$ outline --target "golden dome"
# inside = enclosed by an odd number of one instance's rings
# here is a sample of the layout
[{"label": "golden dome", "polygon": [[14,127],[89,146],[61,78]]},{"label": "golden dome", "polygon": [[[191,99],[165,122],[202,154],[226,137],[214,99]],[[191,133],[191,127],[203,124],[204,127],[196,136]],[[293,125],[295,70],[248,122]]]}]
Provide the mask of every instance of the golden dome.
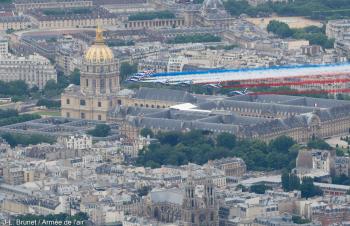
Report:
[{"label": "golden dome", "polygon": [[103,37],[103,31],[100,27],[99,16],[98,19],[98,27],[96,30],[96,32],[95,45],[91,46],[88,50],[84,58],[86,63],[109,63],[114,61],[114,55],[112,51],[109,47],[104,44]]}]

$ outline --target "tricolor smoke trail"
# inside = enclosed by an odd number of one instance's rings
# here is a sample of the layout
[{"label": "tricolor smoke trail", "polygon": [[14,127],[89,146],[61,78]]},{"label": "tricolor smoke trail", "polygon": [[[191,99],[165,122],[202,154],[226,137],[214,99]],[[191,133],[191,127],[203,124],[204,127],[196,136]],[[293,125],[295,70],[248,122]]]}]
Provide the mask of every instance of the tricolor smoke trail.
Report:
[{"label": "tricolor smoke trail", "polygon": [[221,70],[211,71],[182,72],[174,73],[167,73],[157,74],[145,79],[141,82],[151,82],[162,81],[170,78],[172,84],[179,82],[189,81],[194,79],[194,84],[202,84],[222,82],[222,83],[251,81],[272,80],[280,80],[282,81],[292,79],[313,77],[317,76],[322,77],[340,77],[344,76],[344,78],[350,75],[350,64],[346,63],[344,64],[309,65],[298,66],[278,67],[264,68],[242,69]]}]

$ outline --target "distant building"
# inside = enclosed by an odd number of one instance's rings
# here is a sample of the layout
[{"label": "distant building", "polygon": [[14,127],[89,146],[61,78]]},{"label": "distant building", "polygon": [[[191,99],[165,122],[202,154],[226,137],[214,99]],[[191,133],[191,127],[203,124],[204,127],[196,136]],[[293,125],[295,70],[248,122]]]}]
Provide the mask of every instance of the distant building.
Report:
[{"label": "distant building", "polygon": [[344,37],[342,36],[350,31],[350,21],[349,19],[345,19],[343,20],[330,20],[326,25],[326,35],[327,35],[329,39],[334,38],[339,38]]},{"label": "distant building", "polygon": [[11,29],[15,30],[26,29],[31,23],[30,19],[27,17],[22,16],[18,17],[0,17],[0,30],[6,30]]},{"label": "distant building", "polygon": [[219,160],[215,159],[216,160],[210,160],[209,163],[211,166],[212,167],[222,170],[225,174],[227,176],[239,177],[243,177],[245,175],[246,169],[246,165],[243,159],[242,158],[238,158],[226,157],[228,158],[223,158]]},{"label": "distant building", "polygon": [[83,134],[74,134],[76,135],[71,135],[67,137],[59,137],[57,140],[58,143],[62,145],[66,148],[71,149],[87,149],[92,148],[92,137],[91,135]]},{"label": "distant building", "polygon": [[0,54],[4,54],[7,55],[8,53],[8,40],[6,38],[0,37]]},{"label": "distant building", "polygon": [[17,11],[22,12],[28,9],[45,8],[63,8],[67,7],[71,8],[78,7],[89,7],[93,5],[93,1],[89,0],[72,0],[74,1],[66,0],[60,0],[56,1],[46,0],[42,1],[38,0],[16,0],[14,3],[16,10]]},{"label": "distant building", "polygon": [[57,83],[57,73],[54,67],[47,58],[36,54],[37,55],[31,55],[27,57],[5,56],[0,57],[0,70],[1,74],[0,76],[0,80],[7,82],[17,80],[22,80],[26,82],[30,88],[37,86],[41,91],[48,80],[53,80]]}]

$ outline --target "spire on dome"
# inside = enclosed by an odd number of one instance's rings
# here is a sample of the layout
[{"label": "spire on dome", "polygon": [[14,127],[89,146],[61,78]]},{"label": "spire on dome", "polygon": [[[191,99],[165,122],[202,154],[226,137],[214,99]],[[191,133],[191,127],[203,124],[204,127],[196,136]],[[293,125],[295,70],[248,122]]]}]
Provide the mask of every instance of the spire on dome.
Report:
[{"label": "spire on dome", "polygon": [[103,35],[103,31],[100,26],[100,17],[98,14],[98,26],[96,30],[96,35],[95,42],[96,46],[98,44],[104,44]]}]

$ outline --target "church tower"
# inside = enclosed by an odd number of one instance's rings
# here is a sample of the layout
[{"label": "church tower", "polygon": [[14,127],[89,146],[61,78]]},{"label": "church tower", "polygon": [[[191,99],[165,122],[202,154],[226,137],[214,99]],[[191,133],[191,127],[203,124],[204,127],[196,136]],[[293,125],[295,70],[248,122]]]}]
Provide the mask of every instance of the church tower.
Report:
[{"label": "church tower", "polygon": [[215,187],[212,178],[212,174],[209,163],[206,170],[206,177],[204,185],[205,190],[202,198],[199,198],[195,193],[195,182],[192,176],[192,168],[189,164],[188,169],[188,173],[187,182],[185,188],[185,192],[182,209],[181,220],[190,223],[191,226],[204,226],[202,225],[211,226],[218,226],[218,207],[215,196]]},{"label": "church tower", "polygon": [[93,94],[103,94],[114,93],[119,91],[119,74],[115,60],[114,55],[112,51],[109,47],[104,44],[103,35],[103,31],[100,26],[100,21],[98,18],[98,27],[96,31],[95,45],[91,46],[87,51],[86,55],[84,56],[82,70],[81,69],[80,87],[80,91],[84,93]]}]

